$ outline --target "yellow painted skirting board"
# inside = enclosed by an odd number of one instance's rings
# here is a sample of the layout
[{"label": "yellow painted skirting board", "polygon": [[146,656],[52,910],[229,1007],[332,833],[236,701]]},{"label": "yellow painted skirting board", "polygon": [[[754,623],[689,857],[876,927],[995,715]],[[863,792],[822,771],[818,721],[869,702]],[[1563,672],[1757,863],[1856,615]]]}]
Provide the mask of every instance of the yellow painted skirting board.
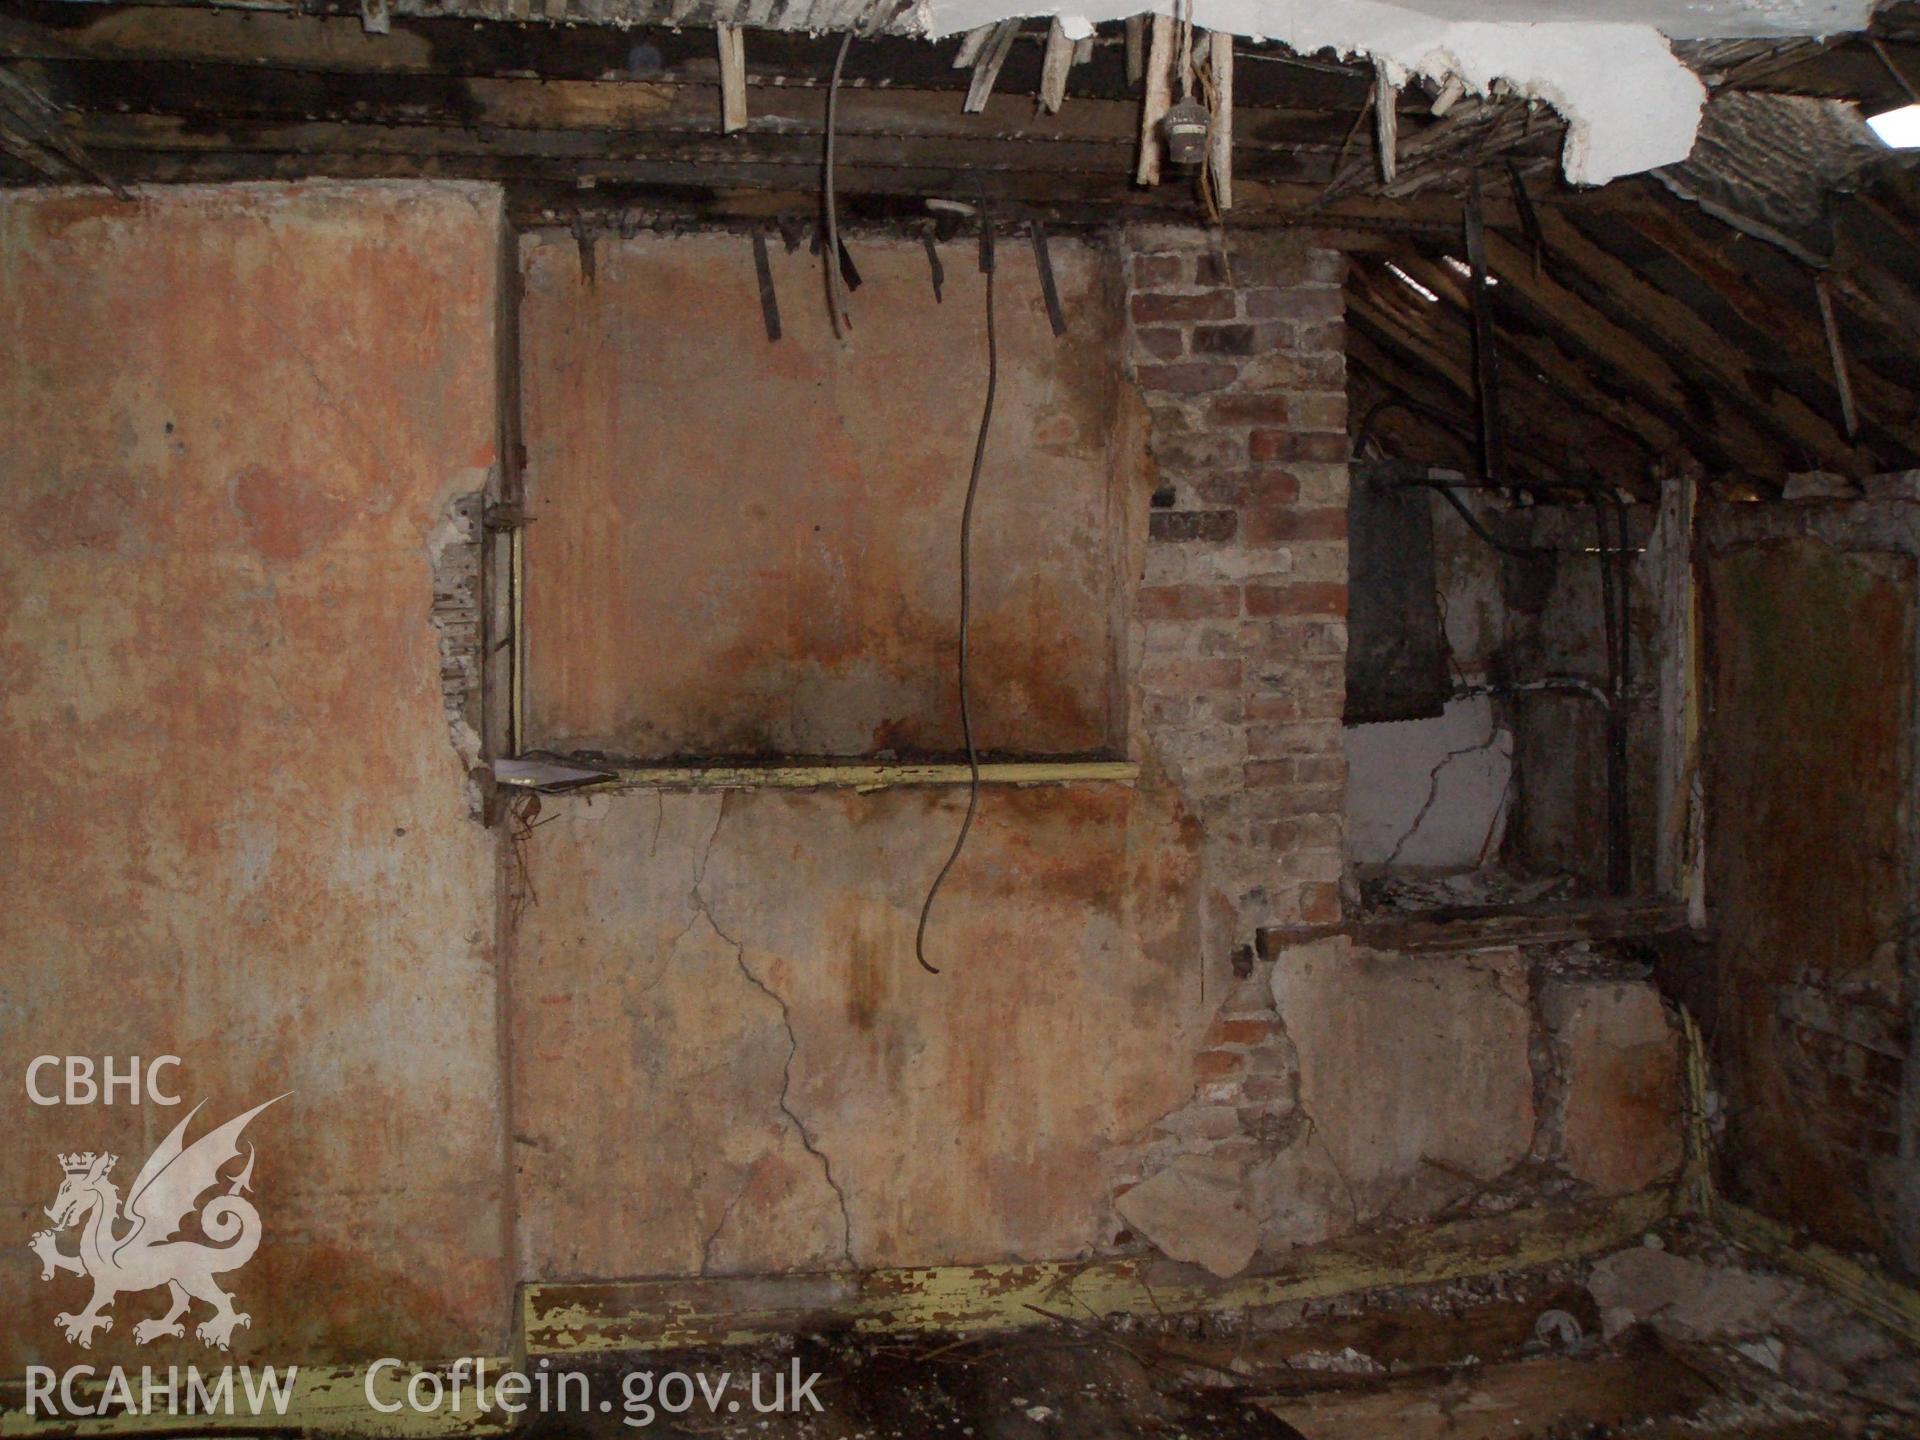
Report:
[{"label": "yellow painted skirting board", "polygon": [[[0,1384],[0,1437],[30,1436],[40,1440],[69,1436],[284,1434],[343,1435],[418,1440],[444,1436],[493,1436],[508,1433],[512,1417],[496,1406],[484,1412],[473,1398],[470,1362],[459,1406],[424,1413],[403,1406],[397,1413],[382,1413],[367,1402],[365,1366],[298,1365],[292,1393],[283,1412],[267,1407],[258,1414],[243,1408],[232,1414],[121,1413],[80,1418],[27,1414],[24,1379]],[[98,1352],[76,1350],[50,1365],[58,1372],[79,1365],[92,1365],[96,1377],[72,1388],[87,1406],[97,1405],[106,1388],[105,1374],[117,1364],[125,1371],[134,1396],[140,1395],[142,1366],[153,1367],[155,1390],[166,1383],[169,1364],[177,1366],[184,1397],[186,1367],[191,1364],[210,1385],[223,1367],[233,1365],[233,1393],[243,1393],[240,1367],[250,1365],[256,1376],[268,1364],[283,1374],[290,1367],[267,1360],[241,1360],[211,1349],[184,1360],[160,1360],[148,1354],[117,1354],[104,1347]],[[383,1368],[376,1377],[375,1393],[385,1405],[402,1402],[406,1382],[416,1370],[448,1368],[410,1365]],[[504,1372],[512,1362],[500,1357],[484,1361],[490,1378]]]},{"label": "yellow painted skirting board", "polygon": [[527,1356],[577,1357],[753,1343],[830,1324],[863,1333],[996,1330],[1041,1323],[1032,1307],[1083,1317],[1188,1313],[1262,1306],[1392,1286],[1424,1284],[1490,1274],[1585,1256],[1621,1246],[1672,1215],[1673,1195],[1664,1188],[1610,1200],[1413,1227],[1339,1240],[1289,1254],[1259,1273],[1219,1282],[1197,1268],[1154,1257],[737,1278],[684,1278],[586,1284],[532,1284],[522,1288],[520,1324]]}]

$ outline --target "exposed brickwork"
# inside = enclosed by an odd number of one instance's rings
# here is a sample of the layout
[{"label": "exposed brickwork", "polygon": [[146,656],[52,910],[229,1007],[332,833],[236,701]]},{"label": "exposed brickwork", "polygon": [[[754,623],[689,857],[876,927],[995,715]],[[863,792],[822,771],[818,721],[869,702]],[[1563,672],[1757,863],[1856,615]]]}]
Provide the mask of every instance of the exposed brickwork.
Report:
[{"label": "exposed brickwork", "polygon": [[[470,775],[481,757],[482,651],[481,564],[484,493],[476,492],[455,497],[447,506],[441,522],[428,537],[433,589],[430,617],[439,641],[441,687],[451,742]],[[468,800],[475,816],[481,814],[481,797],[470,781]]]},{"label": "exposed brickwork", "polygon": [[[1225,257],[1202,231],[1143,226],[1126,234],[1132,371],[1151,416],[1151,444],[1160,479],[1136,613],[1142,708],[1150,744],[1207,828],[1211,881],[1227,902],[1238,942],[1265,921],[1326,921],[1339,915],[1345,774],[1339,721],[1344,697],[1347,450],[1341,289],[1345,257],[1293,239],[1237,241]],[[1204,1063],[1229,1067],[1233,1051],[1214,1050]]]},{"label": "exposed brickwork", "polygon": [[[1125,244],[1133,376],[1148,409],[1157,475],[1133,636],[1144,747],[1200,818],[1208,895],[1201,936],[1215,958],[1251,943],[1256,926],[1274,920],[1320,922],[1338,919],[1344,864],[1344,763],[1342,745],[1347,564],[1345,391],[1341,291],[1344,257],[1293,241],[1240,243],[1223,258],[1200,231],[1141,228],[1128,233]],[[1310,1127],[1298,1105],[1298,1061],[1263,965],[1256,965],[1225,1000],[1193,1063],[1191,1100],[1108,1155],[1116,1198],[1175,1163],[1235,1167],[1253,1192],[1299,1160],[1290,1154]]]}]

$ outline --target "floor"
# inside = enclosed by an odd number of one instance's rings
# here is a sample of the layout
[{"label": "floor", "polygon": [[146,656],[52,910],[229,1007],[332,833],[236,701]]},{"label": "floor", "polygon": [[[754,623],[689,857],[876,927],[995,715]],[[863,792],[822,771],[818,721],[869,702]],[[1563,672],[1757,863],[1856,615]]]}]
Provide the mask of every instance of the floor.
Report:
[{"label": "floor", "polygon": [[[816,1372],[819,1408],[796,1416],[710,1409],[700,1400],[679,1417],[656,1412],[643,1429],[634,1416],[546,1417],[536,1433],[751,1437],[755,1440],[916,1440],[920,1437],[1013,1440],[1188,1437],[1192,1440],[1603,1440],[1607,1437],[1773,1440],[1920,1438],[1920,1369],[1904,1351],[1890,1369],[1888,1346],[1837,1336],[1846,1323],[1818,1321],[1823,1334],[1757,1342],[1679,1336],[1659,1313],[1633,1324],[1617,1309],[1605,1326],[1580,1268],[1560,1269],[1359,1297],[1266,1313],[1107,1323],[1056,1312],[1029,1330],[965,1337],[812,1337],[759,1351],[649,1356],[643,1366],[659,1377],[675,1370],[708,1374],[757,1368],[770,1388],[775,1373]],[[1853,1373],[1799,1349],[1804,1343],[1875,1357]]]}]

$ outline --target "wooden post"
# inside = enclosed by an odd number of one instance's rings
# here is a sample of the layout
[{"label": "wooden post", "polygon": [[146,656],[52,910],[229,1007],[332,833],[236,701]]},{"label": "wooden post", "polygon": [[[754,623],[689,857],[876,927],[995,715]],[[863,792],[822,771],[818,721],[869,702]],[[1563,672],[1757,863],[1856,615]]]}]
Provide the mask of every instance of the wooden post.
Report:
[{"label": "wooden post", "polygon": [[1658,592],[1658,683],[1659,733],[1655,881],[1660,894],[1685,901],[1691,927],[1704,927],[1704,838],[1701,807],[1701,680],[1699,666],[1699,598],[1694,566],[1694,522],[1697,488],[1692,468],[1683,468],[1679,476],[1663,479],[1658,514],[1648,548]]}]

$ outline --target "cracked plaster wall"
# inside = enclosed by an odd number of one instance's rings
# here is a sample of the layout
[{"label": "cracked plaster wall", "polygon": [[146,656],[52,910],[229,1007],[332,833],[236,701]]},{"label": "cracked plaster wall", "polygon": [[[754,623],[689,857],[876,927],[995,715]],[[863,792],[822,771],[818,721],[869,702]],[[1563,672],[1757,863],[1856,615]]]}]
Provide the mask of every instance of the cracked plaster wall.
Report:
[{"label": "cracked plaster wall", "polygon": [[[1632,1082],[1665,1098],[1662,1136],[1676,1134],[1677,1084],[1645,1076],[1672,1037],[1628,1068],[1574,1064],[1535,1004],[1552,956],[1370,956],[1339,943],[1265,966],[1243,951],[1257,923],[1336,920],[1341,913],[1346,453],[1340,286],[1344,261],[1295,241],[1248,237],[1223,257],[1200,231],[1146,227],[1126,232],[1119,257],[1131,384],[1109,398],[1117,493],[1132,516],[1122,554],[1130,747],[1144,769],[1138,786],[993,790],[934,918],[938,978],[912,964],[913,922],[965,798],[943,790],[659,794],[549,800],[523,847],[526,880],[513,952],[514,1149],[523,1276],[550,1279],[915,1265],[1102,1253],[1146,1242],[1221,1270],[1339,1233],[1619,1186],[1621,1167],[1579,1179],[1563,1142],[1569,1073],[1603,1077],[1583,1089],[1580,1115],[1609,1109]],[[767,359],[751,310],[735,339],[743,369]],[[894,405],[942,403],[908,376]]]},{"label": "cracked plaster wall", "polygon": [[[966,802],[961,790],[689,793],[550,800],[524,848],[527,885],[513,946],[514,1150],[523,1274],[540,1277],[753,1272],[1072,1255],[1112,1240],[1109,1152],[1185,1101],[1206,1027],[1228,987],[1231,937],[1250,938],[1209,882],[1201,819],[1167,767],[1190,760],[1138,743],[1142,784],[987,790],[966,851],[942,893],[929,936],[938,978],[913,963],[914,922]],[[954,500],[971,451],[977,371],[979,292],[967,249],[950,248],[946,304],[935,311],[920,247],[876,240],[858,252],[866,279],[844,360],[812,306],[795,313],[777,347],[762,334],[749,257],[736,241],[628,241],[624,264],[693,264],[677,324],[731,367],[717,397],[821,375],[781,423],[800,465],[828,465],[852,490],[813,492],[807,477],[737,502],[792,528],[803,551],[848,528],[869,538],[848,560],[853,576],[769,566],[752,581],[781,602],[755,621],[772,662],[791,664],[792,623],[840,630],[832,664],[811,664],[791,706],[762,705],[773,730],[804,710],[810,734],[868,736],[875,726],[867,657],[901,667],[906,683],[882,693],[886,734],[941,734],[949,715],[954,516],[915,528],[928,499]],[[1025,250],[1007,246],[1001,277],[1001,425],[983,480],[977,555],[988,615],[998,594],[1023,607],[1093,576],[1095,593],[1039,607],[1019,633],[975,635],[985,743],[1023,733],[1021,694],[1047,701],[1018,658],[1060,656],[1057,677],[1115,665],[1122,734],[1135,670],[1123,618],[1136,602],[1153,480],[1142,443],[1145,415],[1112,366],[1119,280],[1112,253],[1056,247],[1071,337],[1052,340]],[[527,353],[565,365],[582,295],[573,276],[529,290]],[[643,456],[613,448],[628,469],[680,454],[698,476],[713,406],[650,413]],[[548,470],[579,462],[572,390],[530,391],[529,449]],[[712,608],[701,590],[659,595],[656,610],[697,655]],[[599,333],[588,344],[630,344],[644,366],[653,329]],[[915,365],[935,334],[952,334],[953,365]],[[1057,497],[1068,505],[1050,520],[1021,507]],[[1094,605],[1093,656],[1074,642]],[[1077,497],[1090,477],[1096,501],[1085,524]]]}]

